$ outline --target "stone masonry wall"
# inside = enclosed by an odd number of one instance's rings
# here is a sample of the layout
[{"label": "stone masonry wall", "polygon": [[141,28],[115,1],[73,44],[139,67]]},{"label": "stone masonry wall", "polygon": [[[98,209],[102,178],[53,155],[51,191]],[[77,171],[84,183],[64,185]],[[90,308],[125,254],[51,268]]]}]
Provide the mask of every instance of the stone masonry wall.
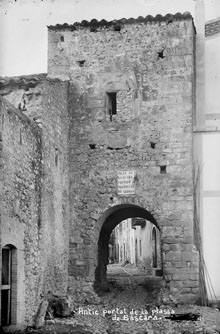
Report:
[{"label": "stone masonry wall", "polygon": [[69,236],[68,237],[69,225],[69,182],[68,149],[68,113],[67,102],[68,104],[67,91],[68,87],[67,83],[45,81],[39,85],[42,96],[41,108],[38,113],[38,122],[41,121],[43,136],[42,140],[44,167],[42,199],[42,232],[44,235],[44,242],[42,245],[42,266],[44,267],[45,279],[44,293],[51,289],[53,293],[63,295],[66,293],[68,278],[67,272],[68,268]]},{"label": "stone masonry wall", "polygon": [[[22,78],[13,78],[9,84],[4,81],[5,86],[1,91],[6,99],[14,103],[15,106],[21,109],[18,113],[25,113],[41,134],[41,149],[42,168],[40,182],[41,189],[39,197],[40,203],[40,212],[37,219],[38,237],[38,243],[36,251],[38,258],[36,262],[35,257],[35,253],[30,253],[30,261],[34,263],[36,273],[35,281],[28,277],[27,281],[30,286],[30,298],[28,299],[24,308],[25,312],[25,321],[29,323],[33,322],[35,316],[41,300],[50,290],[55,294],[66,295],[68,277],[67,273],[69,237],[68,238],[69,218],[68,194],[69,190],[68,165],[68,124],[67,93],[68,85],[57,80],[52,81],[45,79],[45,75],[39,75],[34,82],[32,77]],[[34,241],[35,236],[30,235],[29,242]],[[22,239],[22,234],[17,231],[20,238]],[[8,138],[8,133],[5,133],[5,138]],[[26,151],[27,156],[32,154]],[[7,146],[11,148],[11,142]],[[28,223],[32,226],[32,220]],[[28,144],[26,149],[30,150]],[[19,84],[15,85],[18,79]],[[13,196],[13,191],[9,196]],[[37,298],[32,298],[34,294]],[[26,103],[22,104],[23,99]],[[20,159],[19,153],[17,159]],[[26,257],[25,249],[24,253]]]},{"label": "stone masonry wall", "polygon": [[39,224],[41,217],[41,198],[42,154],[41,129],[24,115],[3,99],[0,105],[2,125],[1,129],[2,141],[1,172],[1,182],[2,188],[1,199],[1,246],[10,245],[16,247],[17,257],[17,282],[11,282],[16,285],[16,298],[11,301],[16,304],[17,322],[22,323],[30,317],[38,305],[39,299],[39,280],[41,272],[39,269],[41,265],[40,260],[40,250],[39,246],[41,238],[40,228]]},{"label": "stone masonry wall", "polygon": [[[198,254],[193,247],[193,191],[192,168],[192,129],[194,70],[194,26],[191,18],[177,20],[154,22],[138,22],[96,27],[86,27],[80,24],[73,29],[67,25],[49,28],[49,58],[48,62],[49,76],[64,79],[70,79],[69,97],[70,131],[69,136],[70,148],[70,230],[69,289],[75,296],[79,294],[81,299],[87,299],[93,285],[98,258],[98,241],[103,222],[101,218],[107,209],[118,204],[134,204],[143,208],[153,215],[161,231],[163,274],[167,286],[182,302],[195,300],[198,291]],[[134,171],[135,195],[118,195],[118,171],[124,170]],[[111,118],[109,114],[109,94],[115,91],[117,98],[117,112]]]}]

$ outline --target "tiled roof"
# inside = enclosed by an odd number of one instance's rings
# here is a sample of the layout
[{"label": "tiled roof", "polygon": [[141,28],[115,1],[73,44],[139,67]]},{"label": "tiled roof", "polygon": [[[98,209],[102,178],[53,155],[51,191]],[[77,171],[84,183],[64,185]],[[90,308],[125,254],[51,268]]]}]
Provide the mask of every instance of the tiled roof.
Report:
[{"label": "tiled roof", "polygon": [[220,17],[216,19],[208,22],[205,25],[205,35],[206,37],[214,35],[218,33],[220,33]]},{"label": "tiled roof", "polygon": [[183,14],[179,13],[174,14],[168,14],[164,16],[163,16],[159,14],[155,16],[147,15],[149,16],[144,17],[140,16],[136,19],[132,18],[127,19],[123,18],[119,20],[108,21],[104,20],[98,21],[95,19],[88,21],[84,20],[80,22],[76,22],[72,24],[67,24],[67,23],[48,26],[49,31],[50,30],[76,30],[79,28],[90,28],[91,31],[95,31],[96,28],[101,27],[106,27],[113,26],[117,31],[117,27],[119,27],[125,24],[141,23],[156,22],[165,21],[168,23],[179,20],[192,19],[192,15],[188,12],[184,12]]},{"label": "tiled roof", "polygon": [[49,78],[47,77],[47,73],[39,73],[41,74],[24,75],[20,76],[6,77],[0,77],[0,89],[5,87],[8,86],[30,87],[34,87],[40,82],[44,80],[53,81],[59,81],[61,80],[54,78],[56,79]]},{"label": "tiled roof", "polygon": [[46,73],[42,73],[40,74],[26,75],[10,77],[0,77],[0,88],[6,86],[24,86],[28,85],[29,87],[31,86],[35,87],[38,82],[43,80],[46,78],[47,74]]}]

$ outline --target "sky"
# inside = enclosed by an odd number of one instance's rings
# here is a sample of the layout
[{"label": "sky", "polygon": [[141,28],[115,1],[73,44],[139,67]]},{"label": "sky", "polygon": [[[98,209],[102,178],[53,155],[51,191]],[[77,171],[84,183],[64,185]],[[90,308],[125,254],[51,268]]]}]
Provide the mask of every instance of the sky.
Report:
[{"label": "sky", "polygon": [[[47,72],[47,26],[52,25],[66,23],[70,24],[78,21],[95,19],[99,20],[104,19],[110,20],[115,19],[152,15],[160,14],[164,15],[168,13],[174,14],[180,12],[190,11],[194,18],[195,0],[0,0],[0,76],[9,76],[22,75]],[[206,11],[206,21],[216,18],[220,13],[220,0],[204,0]]]}]

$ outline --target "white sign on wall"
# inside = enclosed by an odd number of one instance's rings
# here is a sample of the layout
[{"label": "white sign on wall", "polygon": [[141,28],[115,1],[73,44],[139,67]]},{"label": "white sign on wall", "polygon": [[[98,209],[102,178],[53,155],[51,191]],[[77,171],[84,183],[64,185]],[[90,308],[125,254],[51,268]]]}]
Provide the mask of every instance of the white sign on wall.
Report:
[{"label": "white sign on wall", "polygon": [[118,194],[121,195],[126,195],[135,194],[135,181],[134,183],[135,174],[136,174],[134,170],[130,170],[128,171],[118,171]]}]

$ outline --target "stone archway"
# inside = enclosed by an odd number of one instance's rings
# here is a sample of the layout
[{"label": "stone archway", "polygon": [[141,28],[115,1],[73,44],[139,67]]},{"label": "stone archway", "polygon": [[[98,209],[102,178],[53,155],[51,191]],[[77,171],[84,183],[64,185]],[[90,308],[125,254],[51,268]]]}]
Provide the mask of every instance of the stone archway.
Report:
[{"label": "stone archway", "polygon": [[108,261],[108,255],[109,250],[108,246],[111,233],[116,226],[122,221],[128,218],[132,218],[137,217],[145,219],[149,221],[153,224],[160,230],[160,229],[155,219],[151,213],[145,209],[137,205],[131,204],[119,204],[121,205],[116,205],[105,211],[103,215],[100,218],[100,223],[101,229],[99,234],[98,245],[98,262],[95,273],[95,286],[94,284],[96,290],[108,290],[108,285],[106,277],[106,273]]}]

